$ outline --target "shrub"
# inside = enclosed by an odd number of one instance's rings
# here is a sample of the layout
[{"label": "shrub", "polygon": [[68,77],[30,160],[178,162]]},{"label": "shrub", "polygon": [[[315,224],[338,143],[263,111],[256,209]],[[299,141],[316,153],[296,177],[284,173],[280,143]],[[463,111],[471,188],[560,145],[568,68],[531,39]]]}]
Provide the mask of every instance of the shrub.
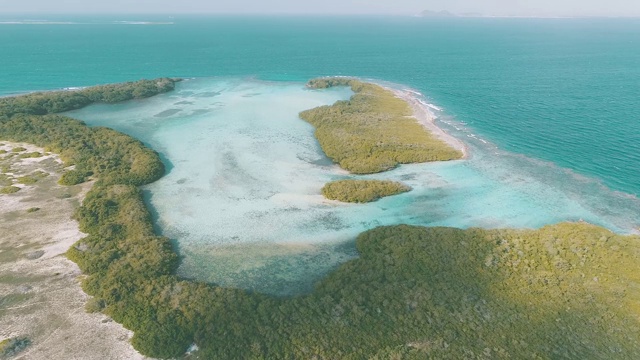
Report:
[{"label": "shrub", "polygon": [[32,152],[28,153],[20,154],[18,158],[38,158],[43,156],[42,153],[38,152]]},{"label": "shrub", "polygon": [[13,186],[7,186],[0,188],[0,194],[12,194],[17,192],[21,190],[21,188]]},{"label": "shrub", "polygon": [[30,176],[21,176],[23,177],[19,177],[16,179],[18,183],[28,185],[36,184],[35,183],[39,180],[35,178]]},{"label": "shrub", "polygon": [[344,202],[365,203],[375,201],[383,197],[390,196],[406,192],[412,190],[409,186],[395,181],[377,180],[341,180],[328,183],[322,189],[322,194],[327,198],[333,200],[338,200]]},{"label": "shrub", "polygon": [[434,161],[444,161],[462,158],[462,154],[431,134],[412,117],[412,112],[408,104],[388,90],[377,85],[347,78],[324,78],[309,81],[308,87],[323,88],[334,86],[350,86],[355,94],[347,101],[339,101],[330,106],[323,106],[301,112],[300,117],[316,127],[315,135],[326,155],[345,169],[356,174],[365,174],[381,172],[394,168],[399,164]]},{"label": "shrub", "polygon": [[96,297],[92,297],[94,298],[89,299],[85,305],[85,311],[88,313],[95,313],[100,312],[104,310],[106,304],[105,304],[104,300],[101,299]]}]

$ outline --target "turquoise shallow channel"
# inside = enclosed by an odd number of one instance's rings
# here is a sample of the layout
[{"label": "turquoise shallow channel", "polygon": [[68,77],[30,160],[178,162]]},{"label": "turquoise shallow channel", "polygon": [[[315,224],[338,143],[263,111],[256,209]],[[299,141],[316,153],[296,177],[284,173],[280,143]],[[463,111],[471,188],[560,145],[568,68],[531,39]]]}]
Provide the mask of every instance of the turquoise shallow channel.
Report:
[{"label": "turquoise shallow channel", "polygon": [[319,190],[328,181],[352,177],[324,156],[313,135],[313,127],[298,118],[299,111],[350,97],[350,89],[307,90],[302,82],[270,82],[244,78],[197,78],[178,83],[176,91],[144,100],[112,105],[94,105],[68,114],[95,126],[108,126],[137,137],[162,154],[169,170],[166,176],[144,189],[157,217],[157,225],[163,234],[176,241],[183,261],[178,273],[185,277],[274,294],[294,294],[309,291],[315,281],[340,264],[356,255],[352,241],[359,232],[378,226],[404,223],[417,225],[490,228],[511,227],[534,228],[563,221],[585,221],[605,226],[617,232],[632,232],[640,222],[638,198],[610,190],[598,182],[552,164],[500,150],[460,123],[445,117],[438,124],[468,144],[471,156],[468,160],[406,165],[385,173],[359,177],[398,180],[411,186],[413,191],[367,204],[343,204],[324,200]]}]

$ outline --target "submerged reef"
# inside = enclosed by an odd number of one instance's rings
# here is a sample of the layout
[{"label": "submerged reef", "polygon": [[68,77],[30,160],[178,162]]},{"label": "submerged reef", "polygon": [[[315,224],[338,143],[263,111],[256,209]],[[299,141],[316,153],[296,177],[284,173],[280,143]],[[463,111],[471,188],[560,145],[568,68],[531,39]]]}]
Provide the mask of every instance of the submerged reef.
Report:
[{"label": "submerged reef", "polygon": [[[318,284],[311,294],[290,298],[281,298],[182,279],[175,275],[179,258],[168,239],[157,235],[139,187],[154,181],[164,174],[158,154],[129,136],[104,128],[88,128],[83,122],[50,113],[62,108],[77,108],[74,91],[55,94],[55,105],[44,102],[32,108],[46,110],[44,114],[21,112],[23,97],[2,99],[0,110],[0,139],[33,143],[61,154],[66,165],[76,165],[64,181],[68,184],[92,179],[96,182],[75,214],[82,231],[88,234],[66,253],[84,272],[83,290],[93,296],[90,311],[102,311],[135,333],[131,344],[144,355],[161,358],[180,357],[194,343],[200,349],[193,355],[208,359],[387,358],[639,358],[640,316],[640,237],[617,235],[603,228],[583,223],[565,223],[534,230],[502,230],[431,228],[402,225],[377,228],[363,233],[355,241],[361,257],[346,263]],[[362,153],[357,143],[350,143],[348,151],[333,138],[324,144],[340,163],[362,172],[381,171],[413,159],[410,149],[401,144],[389,151],[382,149],[373,161],[357,164]],[[331,122],[327,108],[320,117],[308,117],[318,123]],[[391,106],[404,115],[404,106],[394,101]],[[445,151],[445,158],[457,158],[460,154]],[[367,133],[367,127],[359,123],[353,126]],[[426,152],[419,149],[420,157],[427,158]],[[347,113],[353,105],[343,104]]]}]

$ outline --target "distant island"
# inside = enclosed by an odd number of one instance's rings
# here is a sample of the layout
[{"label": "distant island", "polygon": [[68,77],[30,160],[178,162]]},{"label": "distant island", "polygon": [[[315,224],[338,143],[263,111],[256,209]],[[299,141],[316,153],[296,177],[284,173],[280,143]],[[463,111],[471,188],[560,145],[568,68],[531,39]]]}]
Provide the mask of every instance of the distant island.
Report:
[{"label": "distant island", "polygon": [[457,15],[445,10],[438,11],[424,10],[419,15],[420,17],[431,18],[446,18],[457,17]]},{"label": "distant island", "polygon": [[[580,222],[554,225],[535,230],[428,227],[404,225],[378,227],[362,233],[355,240],[360,257],[345,263],[319,283],[311,294],[282,298],[183,279],[175,274],[180,259],[170,241],[156,233],[148,207],[143,200],[141,186],[159,179],[165,173],[159,154],[132,137],[107,128],[95,127],[57,113],[99,102],[114,102],[146,97],[173,90],[176,79],[160,79],[70,91],[43,93],[0,99],[0,140],[30,143],[60,154],[68,170],[60,181],[65,185],[93,181],[74,217],[86,235],[67,251],[67,257],[77,263],[83,273],[82,287],[91,297],[86,306],[87,311],[104,313],[134,332],[131,343],[142,355],[160,358],[179,358],[191,347],[201,359],[351,359],[572,358],[638,358],[640,331],[638,324],[640,291],[640,237],[617,235],[603,228]],[[403,99],[388,97],[382,87],[355,80],[327,79],[315,82],[317,88],[350,85],[356,94],[351,100],[303,113],[303,118],[316,126],[317,136],[328,157],[355,173],[377,173],[407,162],[460,159],[464,153],[425,136]],[[12,353],[29,345],[29,341],[18,337],[0,342],[0,351]],[[393,110],[398,118],[379,119],[365,115],[382,109]],[[26,152],[22,150],[1,154],[3,158]],[[431,141],[411,145],[414,138]],[[4,201],[19,193],[0,195]],[[384,121],[399,125],[400,129],[387,126]]]},{"label": "distant island", "polygon": [[475,12],[466,12],[456,13],[446,10],[437,11],[429,10],[425,10],[413,16],[416,17],[441,19],[448,18],[511,18],[534,19],[582,19],[605,18],[626,18],[619,16],[590,16],[582,15],[560,14],[547,13],[543,12],[537,13],[490,13],[486,14]]}]

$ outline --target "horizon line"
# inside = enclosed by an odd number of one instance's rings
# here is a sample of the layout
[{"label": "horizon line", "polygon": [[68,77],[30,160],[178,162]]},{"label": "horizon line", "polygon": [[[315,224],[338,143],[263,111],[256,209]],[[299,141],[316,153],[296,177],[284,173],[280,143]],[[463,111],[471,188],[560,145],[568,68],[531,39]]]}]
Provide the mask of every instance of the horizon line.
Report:
[{"label": "horizon line", "polygon": [[506,18],[555,19],[609,18],[614,19],[618,18],[627,19],[640,18],[640,14],[630,15],[625,14],[611,15],[579,15],[557,14],[550,15],[520,14],[505,15],[493,14],[469,13],[450,13],[450,16],[422,16],[423,11],[415,13],[388,13],[376,12],[342,13],[320,12],[258,12],[254,13],[248,12],[199,12],[195,11],[177,12],[122,12],[115,11],[103,12],[80,11],[78,12],[50,12],[28,11],[17,11],[13,12],[9,11],[0,15],[0,18],[5,18],[9,16],[32,16],[36,15],[49,16],[76,16],[80,15],[103,16],[200,16],[259,16],[263,17],[284,16],[315,16],[319,17],[330,16],[334,17],[365,16],[388,17],[407,17],[431,19],[481,18],[494,19]]}]

